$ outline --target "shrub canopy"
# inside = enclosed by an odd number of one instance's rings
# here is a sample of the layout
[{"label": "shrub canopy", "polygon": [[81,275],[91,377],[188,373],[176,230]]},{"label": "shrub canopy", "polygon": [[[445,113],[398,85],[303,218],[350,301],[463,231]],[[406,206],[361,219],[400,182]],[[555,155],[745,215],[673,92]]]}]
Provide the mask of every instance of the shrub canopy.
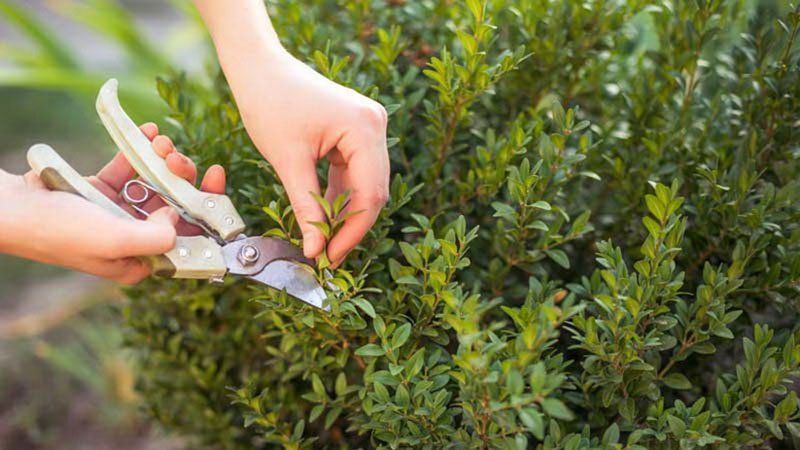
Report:
[{"label": "shrub canopy", "polygon": [[[288,48],[326,76],[381,101],[390,113],[389,142],[394,175],[390,201],[376,226],[333,278],[330,314],[315,310],[270,289],[247,282],[150,281],[129,291],[127,342],[140,360],[139,386],[151,414],[163,424],[211,448],[415,448],[586,449],[763,448],[800,439],[798,401],[790,383],[800,374],[800,50],[800,11],[780,0],[613,1],[587,0],[346,1],[307,0],[274,4],[274,21]],[[230,194],[254,233],[268,233],[297,241],[300,234],[278,179],[250,142],[222,76],[209,87],[175,75],[159,80],[158,91],[170,108],[177,143],[200,164],[222,163],[230,170]]]}]

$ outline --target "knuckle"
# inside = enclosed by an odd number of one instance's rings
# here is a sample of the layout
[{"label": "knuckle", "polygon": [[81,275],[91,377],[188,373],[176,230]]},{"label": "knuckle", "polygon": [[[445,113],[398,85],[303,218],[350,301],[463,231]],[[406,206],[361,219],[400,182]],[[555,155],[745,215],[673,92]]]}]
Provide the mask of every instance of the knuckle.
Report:
[{"label": "knuckle", "polygon": [[[175,246],[177,239],[177,233],[176,229],[172,226],[164,225],[160,231],[158,241],[158,248],[162,253],[166,252],[170,250]],[[172,210],[166,210],[164,214],[172,214]]]},{"label": "knuckle", "polygon": [[358,107],[356,114],[359,121],[365,123],[374,128],[384,129],[387,125],[388,119],[388,114],[384,107],[378,103],[373,101],[370,101]]},{"label": "knuckle", "polygon": [[298,201],[293,207],[294,212],[301,226],[313,226],[307,222],[321,220],[322,211],[318,204],[317,205],[313,199],[307,200]]},{"label": "knuckle", "polygon": [[384,106],[378,103],[374,103],[378,111],[379,116],[380,114],[381,121],[384,127],[388,124],[388,113]]},{"label": "knuckle", "polygon": [[161,241],[160,241],[157,249],[158,253],[167,253],[175,247],[177,240],[177,233],[173,228],[172,231],[165,234]]},{"label": "knuckle", "polygon": [[149,275],[149,268],[144,264],[136,260],[130,260],[125,263],[121,273],[114,277],[115,281],[125,285],[134,285],[139,283]]},{"label": "knuckle", "polygon": [[373,191],[367,196],[367,200],[370,204],[380,206],[384,206],[388,202],[390,197],[387,189],[382,187]]}]

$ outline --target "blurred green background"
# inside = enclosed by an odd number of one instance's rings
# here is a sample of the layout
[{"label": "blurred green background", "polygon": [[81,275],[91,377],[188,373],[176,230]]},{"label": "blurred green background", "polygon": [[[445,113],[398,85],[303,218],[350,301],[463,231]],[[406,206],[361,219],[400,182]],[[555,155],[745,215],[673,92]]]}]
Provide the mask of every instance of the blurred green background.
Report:
[{"label": "blurred green background", "polygon": [[[137,0],[0,0],[0,137],[0,169],[19,175],[27,170],[24,153],[33,143],[44,142],[53,146],[82,173],[89,174],[101,167],[114,151],[94,111],[94,96],[101,83],[112,76],[120,80],[122,101],[136,121],[151,120],[163,125],[163,109],[155,91],[155,76],[177,70],[199,73],[209,60],[210,47],[189,1]],[[0,255],[0,449],[169,449],[179,447],[180,443],[166,438],[136,413],[139,406],[133,387],[132,367],[121,348],[122,334],[115,305],[121,296],[115,286],[93,277]]]}]

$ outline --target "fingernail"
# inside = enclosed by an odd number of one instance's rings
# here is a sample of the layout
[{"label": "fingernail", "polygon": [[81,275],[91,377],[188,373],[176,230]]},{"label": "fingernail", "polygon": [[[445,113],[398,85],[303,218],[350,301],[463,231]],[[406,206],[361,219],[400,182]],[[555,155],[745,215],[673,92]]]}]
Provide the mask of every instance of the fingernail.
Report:
[{"label": "fingernail", "polygon": [[165,206],[153,212],[150,216],[148,221],[152,223],[158,223],[167,225],[171,227],[178,223],[179,217],[177,211],[170,207]]}]

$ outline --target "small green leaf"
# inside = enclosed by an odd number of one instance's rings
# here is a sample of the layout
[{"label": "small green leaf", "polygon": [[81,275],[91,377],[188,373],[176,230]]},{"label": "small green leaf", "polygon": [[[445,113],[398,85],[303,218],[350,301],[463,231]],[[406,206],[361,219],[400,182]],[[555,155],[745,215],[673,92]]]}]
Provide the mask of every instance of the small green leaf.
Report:
[{"label": "small green leaf", "polygon": [[548,202],[544,201],[538,201],[530,205],[531,207],[547,211],[550,211],[552,208],[550,204]]},{"label": "small green leaf", "polygon": [[522,376],[520,372],[516,369],[512,369],[509,373],[506,379],[506,388],[511,395],[518,395],[522,394],[524,387],[524,381]]},{"label": "small green leaf", "polygon": [[673,389],[682,390],[686,390],[691,389],[692,385],[688,378],[682,374],[678,373],[671,373],[666,377],[664,379],[664,384]]},{"label": "small green leaf", "polygon": [[332,211],[330,203],[323,197],[319,194],[311,191],[308,192],[315,200],[324,211],[326,216],[329,220],[334,217]]},{"label": "small green leaf", "polygon": [[278,224],[282,224],[282,220],[279,214],[274,210],[270,207],[263,207],[262,209],[274,222]]},{"label": "small green leaf", "polygon": [[399,245],[402,252],[407,261],[415,268],[421,269],[423,266],[422,258],[420,254],[414,246],[406,242],[400,241]]},{"label": "small green leaf", "polygon": [[324,428],[329,429],[342,412],[342,407],[335,407],[330,410],[326,416]]},{"label": "small green leaf", "polygon": [[335,388],[335,392],[337,397],[341,397],[345,393],[347,386],[347,381],[346,376],[344,372],[340,372],[336,379]]},{"label": "small green leaf", "polygon": [[542,440],[544,437],[544,420],[541,412],[533,408],[524,408],[519,415],[521,421],[531,432],[537,439]]},{"label": "small green leaf", "polygon": [[357,297],[351,300],[355,304],[371,318],[376,318],[376,313],[372,304],[367,300],[361,297]]},{"label": "small green leaf", "polygon": [[395,330],[392,336],[391,343],[391,347],[394,349],[401,347],[408,339],[411,333],[411,324],[405,323],[399,327]]},{"label": "small green leaf", "polygon": [[409,394],[407,388],[402,384],[397,386],[394,399],[396,404],[402,407],[406,407],[410,404]]},{"label": "small green leaf", "polygon": [[671,415],[667,415],[667,421],[671,432],[677,437],[682,437],[686,429],[686,424],[680,419],[676,417]]},{"label": "small green leaf", "polygon": [[636,413],[636,403],[633,398],[629,397],[621,402],[619,409],[619,413],[624,419],[629,421],[633,421]]},{"label": "small green leaf", "polygon": [[338,217],[349,201],[349,191],[339,194],[335,199],[332,205],[332,217]]},{"label": "small green leaf", "polygon": [[326,389],[319,376],[315,372],[311,377],[313,391],[321,397],[327,397]]},{"label": "small green leaf", "polygon": [[665,207],[657,197],[653,195],[648,195],[644,197],[649,210],[657,219],[661,220],[665,220]]},{"label": "small green leaf", "polygon": [[569,259],[567,255],[563,250],[557,249],[544,250],[548,257],[562,267],[566,269],[570,268],[570,263]]},{"label": "small green leaf", "polygon": [[650,216],[645,216],[642,220],[644,225],[652,236],[659,236],[661,231],[661,226],[654,220]]},{"label": "small green leaf", "polygon": [[385,353],[382,347],[375,344],[366,344],[355,351],[355,354],[359,356],[383,356]]},{"label": "small green leaf", "polygon": [[602,438],[602,442],[604,446],[609,446],[613,444],[617,444],[619,442],[620,432],[619,428],[617,423],[613,423],[610,427],[608,427],[604,433]]},{"label": "small green leaf", "polygon": [[467,0],[466,2],[469,10],[475,19],[479,21],[482,21],[484,6],[485,5],[484,0]]},{"label": "small green leaf", "polygon": [[315,221],[310,221],[307,223],[309,223],[321,231],[323,235],[328,240],[331,236],[331,230],[330,226],[327,222]]},{"label": "small green leaf", "polygon": [[569,409],[561,400],[554,398],[546,398],[540,402],[545,413],[552,417],[563,420],[570,421],[574,419],[574,414]]},{"label": "small green leaf", "polygon": [[510,206],[504,203],[500,202],[494,202],[490,205],[495,209],[494,217],[513,219],[516,215],[516,210]]},{"label": "small green leaf", "polygon": [[297,422],[293,430],[292,437],[293,440],[298,441],[301,439],[304,431],[305,425],[305,421],[301,419],[299,422]]},{"label": "small green leaf", "polygon": [[325,409],[325,405],[321,404],[318,404],[313,407],[309,415],[308,420],[311,422],[315,421],[322,413]]},{"label": "small green leaf", "polygon": [[406,363],[406,378],[411,379],[421,371],[423,366],[425,362],[424,358],[425,356],[425,346],[416,351]]}]

